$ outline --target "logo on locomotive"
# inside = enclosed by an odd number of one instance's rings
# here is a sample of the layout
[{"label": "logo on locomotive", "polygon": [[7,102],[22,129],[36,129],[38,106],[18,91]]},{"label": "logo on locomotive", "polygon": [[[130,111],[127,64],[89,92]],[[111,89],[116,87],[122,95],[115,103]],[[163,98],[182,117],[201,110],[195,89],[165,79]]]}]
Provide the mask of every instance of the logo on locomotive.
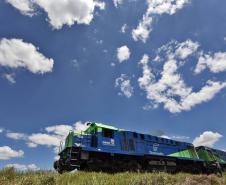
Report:
[{"label": "logo on locomotive", "polygon": [[154,143],[153,146],[153,151],[156,152],[158,151],[159,144],[158,143]]},{"label": "logo on locomotive", "polygon": [[102,145],[107,145],[114,146],[115,144],[115,143],[114,139],[109,140],[111,141],[105,141],[101,142],[104,144]]}]

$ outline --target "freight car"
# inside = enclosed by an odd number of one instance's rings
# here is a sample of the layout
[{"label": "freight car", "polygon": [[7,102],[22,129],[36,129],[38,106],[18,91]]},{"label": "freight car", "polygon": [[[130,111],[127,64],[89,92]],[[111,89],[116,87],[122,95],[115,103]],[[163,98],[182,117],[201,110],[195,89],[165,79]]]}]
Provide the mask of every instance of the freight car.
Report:
[{"label": "freight car", "polygon": [[108,172],[131,171],[164,171],[173,173],[179,171],[198,173],[211,173],[225,170],[226,166],[226,152],[212,149],[205,147],[201,147],[195,148],[192,144],[154,136],[116,128],[108,125],[93,122],[87,124],[88,128],[83,132],[79,133],[74,131],[70,131],[65,141],[64,146],[60,146],[59,156],[59,160],[54,162],[54,168],[60,173],[67,171],[71,171],[75,169],[86,171],[101,171]]}]

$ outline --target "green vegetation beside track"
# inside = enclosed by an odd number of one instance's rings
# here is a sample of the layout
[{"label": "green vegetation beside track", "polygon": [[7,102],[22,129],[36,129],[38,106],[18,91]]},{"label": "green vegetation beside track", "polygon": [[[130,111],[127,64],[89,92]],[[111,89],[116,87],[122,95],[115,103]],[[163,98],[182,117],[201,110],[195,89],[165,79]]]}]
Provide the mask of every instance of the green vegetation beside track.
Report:
[{"label": "green vegetation beside track", "polygon": [[128,172],[112,174],[101,173],[91,172],[82,172],[66,173],[61,175],[54,172],[41,171],[35,172],[16,172],[12,167],[7,169],[0,170],[0,185],[128,185],[189,185],[226,185],[226,174],[221,178],[214,175],[196,175],[181,173],[176,174],[158,173],[132,173]]}]

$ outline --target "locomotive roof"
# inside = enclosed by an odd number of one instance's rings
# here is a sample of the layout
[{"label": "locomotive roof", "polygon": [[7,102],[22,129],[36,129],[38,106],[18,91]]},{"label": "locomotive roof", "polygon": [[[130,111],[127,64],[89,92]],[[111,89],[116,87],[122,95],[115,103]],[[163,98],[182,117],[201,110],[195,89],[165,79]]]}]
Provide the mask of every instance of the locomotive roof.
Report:
[{"label": "locomotive roof", "polygon": [[[136,132],[123,129],[122,129],[112,126],[101,123],[91,122],[86,124],[88,125],[86,126],[90,126],[85,130],[85,132],[89,130],[90,128],[90,127],[94,126],[103,128],[115,130],[120,131],[124,131],[133,132],[139,134],[144,134],[142,133]],[[145,134],[143,135],[148,135],[154,137],[161,138],[161,139],[173,141],[177,143],[182,143],[184,144],[194,146],[190,143],[185,142],[181,141],[178,141],[171,139],[161,137],[157,136],[154,136],[150,134]]]},{"label": "locomotive roof", "polygon": [[210,150],[223,153],[226,155],[226,151],[221,150],[213,148],[212,148],[205,146],[199,146],[195,148],[200,149]]},{"label": "locomotive roof", "polygon": [[[123,130],[109,125],[106,125],[106,124],[91,122],[93,123],[88,123],[87,126],[95,126],[99,127],[104,128],[115,130]],[[86,128],[89,129],[89,128],[90,127]]]}]

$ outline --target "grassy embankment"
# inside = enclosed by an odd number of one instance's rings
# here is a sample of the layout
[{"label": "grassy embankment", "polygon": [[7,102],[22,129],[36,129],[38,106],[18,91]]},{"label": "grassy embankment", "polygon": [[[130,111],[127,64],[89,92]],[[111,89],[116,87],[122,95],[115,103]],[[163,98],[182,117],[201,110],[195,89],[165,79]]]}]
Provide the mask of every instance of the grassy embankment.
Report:
[{"label": "grassy embankment", "polygon": [[128,185],[188,185],[226,185],[226,173],[222,179],[214,175],[208,175],[210,176],[202,175],[194,175],[182,173],[177,174],[173,175],[164,173],[131,173],[129,172],[112,174],[100,173],[89,172],[67,173],[60,175],[54,172],[27,172],[25,173],[17,172],[12,168],[8,168],[10,169],[5,169],[0,171],[0,185]]}]

